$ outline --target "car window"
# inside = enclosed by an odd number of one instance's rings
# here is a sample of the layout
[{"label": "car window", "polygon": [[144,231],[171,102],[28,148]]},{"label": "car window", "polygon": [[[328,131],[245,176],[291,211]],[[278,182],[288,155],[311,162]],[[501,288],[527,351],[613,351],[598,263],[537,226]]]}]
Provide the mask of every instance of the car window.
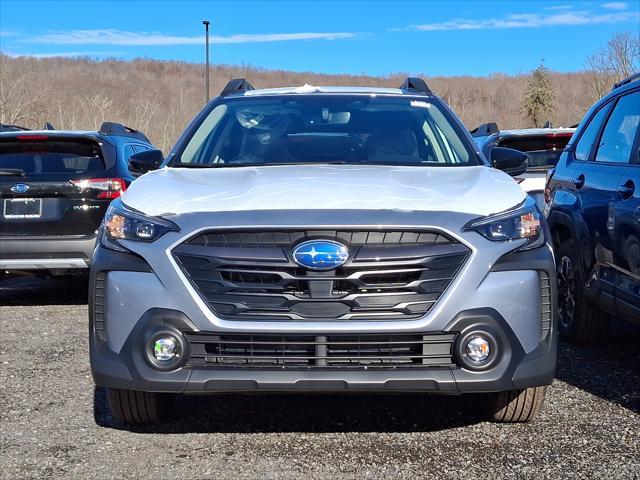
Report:
[{"label": "car window", "polygon": [[536,169],[554,166],[571,138],[573,132],[561,132],[559,133],[550,133],[543,135],[520,135],[513,137],[507,137],[501,140],[498,145],[502,147],[511,148],[527,153],[529,160],[529,168]]},{"label": "car window", "polygon": [[599,162],[620,163],[629,163],[633,145],[640,120],[640,92],[636,92],[620,98],[613,110],[602,133],[596,154],[595,160]]},{"label": "car window", "polygon": [[15,169],[20,170],[29,175],[43,175],[58,174],[65,175],[83,173],[94,173],[104,171],[105,165],[100,147],[92,142],[54,141],[14,142],[13,141],[0,143],[0,169]]},{"label": "car window", "polygon": [[595,143],[598,132],[611,107],[611,102],[600,109],[592,118],[589,123],[583,131],[581,136],[576,145],[574,155],[576,159],[584,161],[588,160],[589,154],[591,150],[591,146]]},{"label": "car window", "polygon": [[383,96],[313,95],[285,95],[277,97],[229,99],[214,108],[193,135],[179,158],[179,164],[193,163],[218,167],[252,165],[269,165],[319,163],[407,165],[477,165],[477,160],[441,107],[427,99],[396,98]]}]

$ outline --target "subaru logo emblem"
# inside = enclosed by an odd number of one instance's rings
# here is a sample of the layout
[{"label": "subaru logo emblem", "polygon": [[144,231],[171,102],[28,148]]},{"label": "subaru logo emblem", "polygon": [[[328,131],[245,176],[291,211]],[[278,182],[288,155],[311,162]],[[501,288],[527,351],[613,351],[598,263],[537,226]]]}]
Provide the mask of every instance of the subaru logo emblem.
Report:
[{"label": "subaru logo emblem", "polygon": [[350,254],[346,246],[337,242],[326,240],[311,240],[300,244],[292,251],[293,260],[299,265],[311,270],[329,270],[334,269],[346,263]]},{"label": "subaru logo emblem", "polygon": [[20,194],[26,193],[29,189],[30,188],[29,186],[25,184],[19,183],[20,184],[16,184],[11,187],[10,188],[11,192],[15,193]]}]

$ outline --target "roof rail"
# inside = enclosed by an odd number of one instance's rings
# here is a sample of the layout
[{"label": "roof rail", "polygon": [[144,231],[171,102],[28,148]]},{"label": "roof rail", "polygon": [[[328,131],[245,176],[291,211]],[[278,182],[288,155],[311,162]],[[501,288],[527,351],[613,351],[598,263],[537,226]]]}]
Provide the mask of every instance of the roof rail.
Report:
[{"label": "roof rail", "polygon": [[55,130],[55,128],[50,122],[46,122],[44,125],[43,130]]},{"label": "roof rail", "polygon": [[142,140],[150,143],[149,139],[147,138],[145,134],[139,131],[116,122],[103,122],[100,128],[98,133],[105,135],[113,135],[128,136]]},{"label": "roof rail", "polygon": [[428,94],[429,95],[433,95],[433,93],[427,84],[422,78],[416,77],[407,77],[399,88],[403,90],[416,91],[422,93]]},{"label": "roof rail", "polygon": [[0,132],[19,131],[26,131],[31,129],[28,129],[28,128],[16,125],[8,124],[4,124],[0,123]]},{"label": "roof rail", "polygon": [[480,125],[473,130],[469,131],[472,137],[487,136],[492,134],[499,133],[499,129],[497,123],[493,122],[488,122],[490,123],[485,123]]},{"label": "roof rail", "polygon": [[245,91],[254,90],[254,88],[246,79],[242,78],[233,79],[228,82],[221,92],[219,96],[225,96],[231,94]]},{"label": "roof rail", "polygon": [[614,90],[624,85],[640,79],[640,72],[638,72],[614,84],[612,90]]}]

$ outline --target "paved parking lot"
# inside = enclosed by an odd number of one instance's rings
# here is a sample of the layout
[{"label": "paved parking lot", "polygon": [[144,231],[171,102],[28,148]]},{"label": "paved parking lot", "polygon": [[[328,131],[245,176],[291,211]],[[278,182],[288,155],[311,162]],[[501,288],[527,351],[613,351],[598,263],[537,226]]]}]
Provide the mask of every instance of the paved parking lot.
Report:
[{"label": "paved parking lot", "polygon": [[129,429],[113,423],[108,415],[103,392],[94,390],[88,365],[86,292],[83,279],[42,280],[33,278],[0,280],[0,432],[1,438],[0,477],[5,478],[299,478],[531,478],[640,478],[640,333],[616,326],[609,342],[593,349],[560,344],[557,380],[550,389],[544,411],[535,423],[528,425],[497,425],[481,421],[473,415],[474,398],[409,396],[252,396],[184,397],[179,401],[184,411],[181,419],[160,426]]}]

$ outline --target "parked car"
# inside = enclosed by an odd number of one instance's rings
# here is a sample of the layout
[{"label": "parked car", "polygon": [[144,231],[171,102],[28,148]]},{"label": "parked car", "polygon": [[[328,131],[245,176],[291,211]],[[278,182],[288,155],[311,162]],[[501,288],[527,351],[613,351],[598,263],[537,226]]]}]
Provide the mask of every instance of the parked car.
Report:
[{"label": "parked car", "polygon": [[[554,321],[555,267],[543,220],[533,201],[505,172],[489,167],[458,118],[420,79],[407,79],[400,88],[304,87],[255,90],[243,79],[232,81],[192,122],[159,171],[146,173],[109,207],[93,259],[90,281],[90,356],[94,382],[105,388],[113,417],[126,423],[159,421],[177,393],[264,392],[422,392],[448,394],[483,393],[495,421],[520,422],[532,420],[542,406],[546,387],[555,378],[556,332]],[[497,146],[492,152],[495,166],[518,175],[526,169],[526,154]],[[130,157],[131,169],[139,173],[155,169],[162,163],[162,152],[148,151]]]},{"label": "parked car", "polygon": [[541,212],[544,208],[544,191],[547,171],[554,166],[575,131],[575,127],[571,128],[552,128],[550,122],[543,128],[532,128],[500,131],[496,123],[485,123],[470,132],[475,142],[486,157],[490,158],[491,149],[497,146],[515,149],[527,153],[529,160],[527,171],[515,178],[524,190],[535,198]]},{"label": "parked car", "polygon": [[639,158],[640,86],[640,73],[616,85],[612,92],[595,104],[586,115],[554,169],[550,170],[545,194],[548,202],[547,213],[555,247],[559,285],[559,330],[567,339],[577,342],[594,342],[600,340],[610,314],[640,325],[640,162]]},{"label": "parked car", "polygon": [[104,122],[98,132],[58,131],[49,124],[45,130],[32,131],[19,127],[4,128],[0,135],[0,270],[49,270],[57,273],[87,268],[95,244],[96,232],[110,202],[121,195],[135,177],[128,171],[127,159],[134,153],[155,148],[143,133],[116,123]]}]

